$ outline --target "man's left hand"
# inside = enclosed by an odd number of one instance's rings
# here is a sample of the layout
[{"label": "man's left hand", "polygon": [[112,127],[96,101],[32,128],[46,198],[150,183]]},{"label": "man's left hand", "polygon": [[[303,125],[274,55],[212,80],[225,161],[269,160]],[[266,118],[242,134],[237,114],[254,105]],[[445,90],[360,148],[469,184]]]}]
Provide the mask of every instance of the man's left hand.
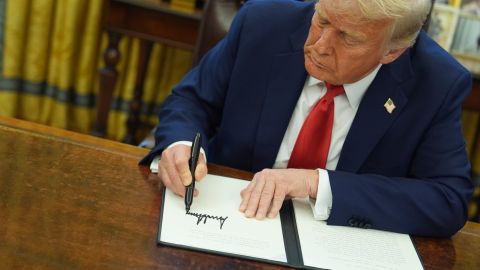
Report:
[{"label": "man's left hand", "polygon": [[246,217],[254,217],[258,219],[262,219],[266,217],[268,211],[268,217],[273,219],[277,215],[286,197],[304,197],[309,196],[316,199],[318,184],[318,172],[315,170],[299,169],[265,169],[255,174],[251,182],[246,188],[241,191],[242,201],[239,210],[244,213]]}]

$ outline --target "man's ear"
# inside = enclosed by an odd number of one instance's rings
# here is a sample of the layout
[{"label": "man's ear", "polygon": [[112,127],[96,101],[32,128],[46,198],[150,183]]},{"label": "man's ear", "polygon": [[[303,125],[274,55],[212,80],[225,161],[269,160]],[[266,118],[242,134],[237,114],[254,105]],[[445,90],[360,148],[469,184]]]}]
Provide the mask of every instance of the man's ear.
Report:
[{"label": "man's ear", "polygon": [[391,49],[380,59],[380,63],[383,64],[388,64],[392,62],[398,58],[398,57],[404,53],[407,48],[406,46],[405,48],[401,48]]}]

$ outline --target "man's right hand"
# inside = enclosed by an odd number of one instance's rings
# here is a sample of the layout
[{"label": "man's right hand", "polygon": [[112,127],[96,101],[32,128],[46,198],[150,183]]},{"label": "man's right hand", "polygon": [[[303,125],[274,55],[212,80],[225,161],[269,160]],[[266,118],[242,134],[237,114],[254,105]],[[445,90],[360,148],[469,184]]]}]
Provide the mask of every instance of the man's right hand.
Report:
[{"label": "man's right hand", "polygon": [[[189,167],[189,161],[191,153],[191,147],[183,144],[178,144],[163,150],[158,166],[158,175],[165,186],[177,194],[183,197],[185,194],[185,187],[191,183],[192,179]],[[196,181],[200,181],[206,176],[208,172],[204,155],[201,152],[200,155],[195,172],[195,177]],[[198,190],[195,188],[194,196],[198,196]]]}]

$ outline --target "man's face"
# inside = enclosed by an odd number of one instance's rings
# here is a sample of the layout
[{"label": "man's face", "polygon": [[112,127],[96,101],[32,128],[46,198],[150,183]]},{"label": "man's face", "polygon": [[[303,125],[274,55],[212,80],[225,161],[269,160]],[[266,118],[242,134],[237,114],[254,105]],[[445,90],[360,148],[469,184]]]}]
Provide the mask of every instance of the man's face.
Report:
[{"label": "man's face", "polygon": [[313,17],[308,37],[304,45],[305,63],[306,69],[310,75],[320,80],[326,81],[333,84],[343,84],[356,82],[370,73],[379,63],[386,64],[391,62],[397,58],[401,53],[397,55],[392,55],[387,46],[386,39],[391,21],[379,21],[369,22],[360,20],[360,12],[355,10],[347,16],[337,16],[330,6],[333,0],[323,0],[316,4],[316,11]]}]

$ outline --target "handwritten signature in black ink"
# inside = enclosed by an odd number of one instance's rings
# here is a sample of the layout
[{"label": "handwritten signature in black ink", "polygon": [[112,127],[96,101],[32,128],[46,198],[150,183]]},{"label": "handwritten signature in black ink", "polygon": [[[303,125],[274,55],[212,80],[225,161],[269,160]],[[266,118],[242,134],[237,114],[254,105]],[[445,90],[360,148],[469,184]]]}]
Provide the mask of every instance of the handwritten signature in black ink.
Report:
[{"label": "handwritten signature in black ink", "polygon": [[216,216],[212,216],[205,214],[195,213],[188,211],[187,210],[186,215],[188,215],[195,216],[197,219],[197,226],[203,219],[203,223],[205,224],[208,218],[218,220],[220,224],[220,228],[221,230],[223,226],[225,221],[227,220],[228,216],[226,217]]}]

